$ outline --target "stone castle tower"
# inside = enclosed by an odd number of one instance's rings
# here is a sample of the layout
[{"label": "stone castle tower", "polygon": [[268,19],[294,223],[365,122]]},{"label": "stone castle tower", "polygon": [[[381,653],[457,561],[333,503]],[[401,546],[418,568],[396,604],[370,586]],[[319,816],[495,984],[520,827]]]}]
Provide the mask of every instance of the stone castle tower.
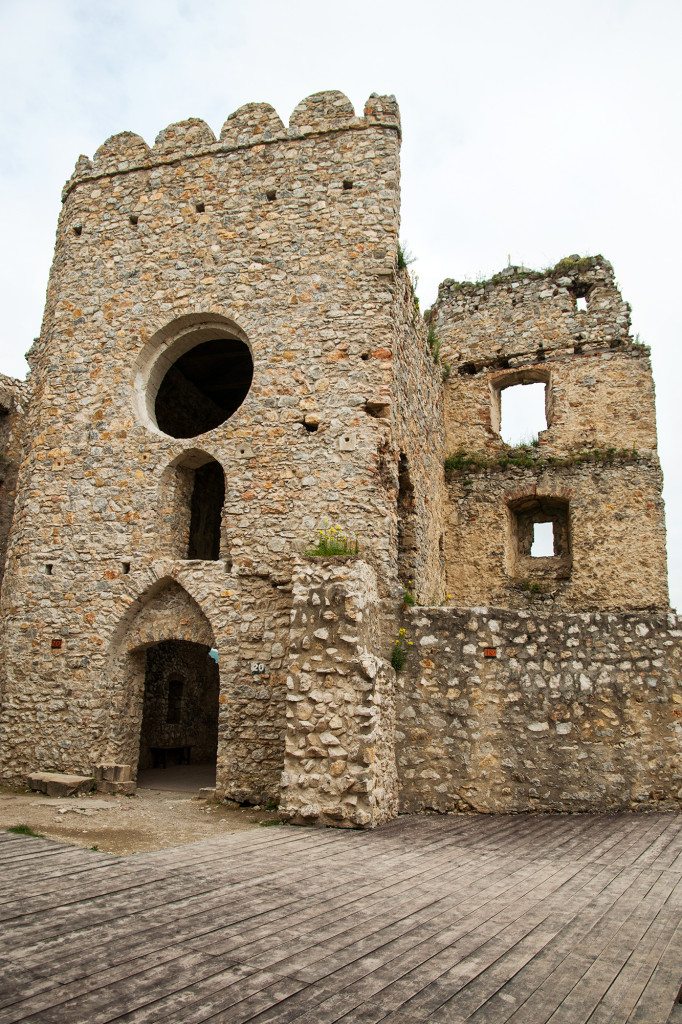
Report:
[{"label": "stone castle tower", "polygon": [[[670,803],[675,797],[674,666],[679,664],[678,624],[668,609],[663,513],[648,353],[629,337],[629,316],[604,259],[568,259],[543,275],[512,267],[485,284],[445,282],[426,321],[420,316],[399,247],[399,114],[394,98],[371,96],[360,118],[342,93],[309,96],[294,111],[286,128],[268,104],[249,104],[228,117],[219,139],[197,119],[161,131],[153,148],[129,132],[109,138],[91,160],[81,157],[65,190],[42,330],[31,352],[29,382],[0,381],[3,481],[0,532],[4,674],[0,682],[0,765],[4,778],[17,782],[36,769],[131,777],[166,755],[215,764],[217,793],[242,803],[276,800],[290,820],[373,826],[403,809],[577,809]],[[511,449],[500,437],[500,402],[508,386],[544,383],[548,424],[534,445]],[[330,559],[305,556],[326,524],[358,539],[358,557]],[[552,523],[553,555],[531,553],[537,523]]]}]

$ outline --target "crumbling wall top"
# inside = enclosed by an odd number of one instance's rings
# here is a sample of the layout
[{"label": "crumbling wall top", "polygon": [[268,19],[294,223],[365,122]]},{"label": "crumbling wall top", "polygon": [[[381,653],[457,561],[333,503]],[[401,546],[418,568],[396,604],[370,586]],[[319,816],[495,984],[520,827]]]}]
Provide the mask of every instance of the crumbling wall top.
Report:
[{"label": "crumbling wall top", "polygon": [[0,375],[0,414],[5,414],[13,412],[24,412],[28,399],[28,381],[23,381],[1,374]]},{"label": "crumbling wall top", "polygon": [[476,282],[447,279],[440,285],[436,302],[427,315],[442,340],[447,358],[452,363],[471,360],[482,362],[501,357],[590,345],[615,348],[630,344],[630,306],[622,300],[611,264],[600,255],[583,257],[572,255],[562,259],[554,266],[538,272],[521,266],[510,266],[486,280]]}]

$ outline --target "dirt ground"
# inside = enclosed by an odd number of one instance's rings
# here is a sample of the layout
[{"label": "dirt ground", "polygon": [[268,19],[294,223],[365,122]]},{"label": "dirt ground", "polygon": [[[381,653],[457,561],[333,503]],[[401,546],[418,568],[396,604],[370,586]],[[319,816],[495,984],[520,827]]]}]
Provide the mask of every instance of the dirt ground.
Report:
[{"label": "dirt ground", "polygon": [[197,798],[190,793],[141,789],[132,797],[109,796],[96,793],[74,798],[50,798],[38,793],[0,787],[0,830],[23,825],[44,836],[79,846],[122,855],[156,850],[189,843],[215,836],[278,822],[278,813],[254,808],[235,808]]}]

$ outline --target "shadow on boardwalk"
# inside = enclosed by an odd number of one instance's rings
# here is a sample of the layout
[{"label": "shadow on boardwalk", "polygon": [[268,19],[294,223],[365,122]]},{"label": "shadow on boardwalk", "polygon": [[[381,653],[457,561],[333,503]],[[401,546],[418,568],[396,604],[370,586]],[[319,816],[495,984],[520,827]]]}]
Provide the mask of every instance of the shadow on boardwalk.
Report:
[{"label": "shadow on boardwalk", "polygon": [[237,1022],[407,1024],[412,1022],[501,1024],[666,1022],[681,982],[682,817],[655,814],[480,817],[474,816],[406,817],[370,834],[282,827],[255,830],[123,859],[36,838],[0,833],[0,1024],[25,1020],[68,1024]]}]

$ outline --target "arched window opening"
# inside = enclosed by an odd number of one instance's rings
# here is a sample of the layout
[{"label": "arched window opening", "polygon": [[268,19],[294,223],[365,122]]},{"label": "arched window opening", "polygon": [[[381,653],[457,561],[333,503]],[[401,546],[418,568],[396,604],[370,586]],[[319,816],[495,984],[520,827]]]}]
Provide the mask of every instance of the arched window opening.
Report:
[{"label": "arched window opening", "polygon": [[220,556],[222,515],[225,493],[224,474],[219,462],[212,460],[192,471],[193,477],[190,506],[190,520],[187,559],[218,560]]},{"label": "arched window opening", "polygon": [[193,449],[184,453],[167,468],[162,478],[162,505],[167,554],[172,558],[215,561],[226,556],[226,547],[222,534],[222,517],[225,495],[225,480],[222,466],[208,454],[197,449]]},{"label": "arched window opening", "polygon": [[414,587],[417,551],[416,515],[414,489],[410,475],[408,457],[401,452],[398,468],[398,495],[397,502],[398,524],[398,576],[402,583],[411,591]]},{"label": "arched window opening", "polygon": [[548,371],[536,368],[528,370],[514,371],[497,377],[492,381],[492,403],[491,424],[494,431],[499,434],[506,444],[514,447],[536,444],[540,433],[547,429],[551,422],[551,394]]},{"label": "arched window opening", "polygon": [[522,579],[549,578],[560,579],[569,577],[571,568],[571,537],[569,504],[565,499],[553,496],[539,497],[534,495],[513,500],[509,504],[509,522],[508,561],[511,574]]},{"label": "arched window opening", "polygon": [[249,347],[241,339],[230,337],[218,337],[201,341],[178,356],[165,372],[155,396],[154,413],[158,429],[173,437],[180,438],[193,437],[211,430],[225,422],[241,406],[251,386],[253,375],[253,361]]}]

